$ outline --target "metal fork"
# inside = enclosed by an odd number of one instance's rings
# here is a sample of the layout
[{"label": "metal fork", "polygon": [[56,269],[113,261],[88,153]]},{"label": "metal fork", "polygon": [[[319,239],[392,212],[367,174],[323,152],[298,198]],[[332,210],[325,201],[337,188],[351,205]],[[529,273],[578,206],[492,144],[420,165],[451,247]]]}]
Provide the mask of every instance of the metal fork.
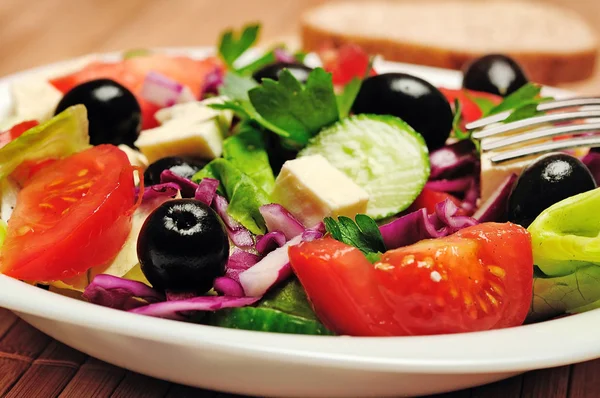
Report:
[{"label": "metal fork", "polygon": [[[520,143],[563,135],[600,131],[600,109],[579,109],[563,112],[552,113],[495,126],[491,125],[504,121],[511,113],[506,112],[477,120],[466,125],[467,130],[472,131],[472,137],[481,141],[481,151],[487,151],[496,150]],[[490,158],[492,163],[500,163],[519,158],[537,154],[581,147],[600,147],[600,135],[574,138],[557,141],[550,141],[539,144],[526,146],[516,149],[500,152]],[[600,97],[578,97],[544,102],[537,106],[537,110],[542,112],[576,108],[600,106]],[[561,123],[561,125],[530,131],[526,130],[553,123]],[[501,138],[504,134],[516,132],[523,129],[523,133]],[[583,123],[563,125],[564,122],[574,122],[583,120]]]}]

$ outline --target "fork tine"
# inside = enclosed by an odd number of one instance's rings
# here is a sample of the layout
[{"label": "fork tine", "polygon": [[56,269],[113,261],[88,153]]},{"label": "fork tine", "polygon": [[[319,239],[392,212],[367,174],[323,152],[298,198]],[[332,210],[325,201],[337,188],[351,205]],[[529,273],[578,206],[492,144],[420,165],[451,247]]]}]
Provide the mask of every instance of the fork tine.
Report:
[{"label": "fork tine", "polygon": [[568,149],[583,147],[600,147],[600,139],[599,135],[594,137],[587,137],[558,141],[553,141],[540,144],[503,152],[493,156],[490,158],[491,162],[495,164],[504,162],[515,159],[532,155]]},{"label": "fork tine", "polygon": [[482,141],[481,146],[481,150],[486,151],[493,150],[516,144],[541,138],[545,138],[567,134],[572,134],[597,131],[600,130],[600,122],[590,123],[555,127],[533,131],[509,137],[492,141]]},{"label": "fork tine", "polygon": [[[600,97],[576,97],[572,98],[562,99],[544,102],[537,106],[537,110],[542,112],[546,111],[570,108],[574,107],[593,106],[600,106]],[[511,113],[507,111],[498,114],[479,119],[470,123],[465,126],[467,130],[472,130],[481,128],[491,124],[500,122],[506,119]]]},{"label": "fork tine", "polygon": [[600,110],[588,110],[586,111],[580,111],[557,113],[537,116],[508,123],[480,131],[474,132],[472,136],[473,138],[480,139],[501,134],[515,130],[533,127],[544,124],[593,118],[600,118]]}]

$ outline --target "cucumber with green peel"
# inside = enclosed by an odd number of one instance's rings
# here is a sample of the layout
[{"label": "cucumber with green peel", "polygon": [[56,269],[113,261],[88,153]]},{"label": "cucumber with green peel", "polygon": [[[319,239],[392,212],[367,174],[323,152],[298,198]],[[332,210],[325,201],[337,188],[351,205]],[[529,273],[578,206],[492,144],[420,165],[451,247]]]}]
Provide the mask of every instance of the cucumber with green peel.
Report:
[{"label": "cucumber with green peel", "polygon": [[241,307],[221,310],[211,314],[209,324],[216,326],[238,329],[272,332],[277,333],[303,334],[320,335],[332,335],[320,322],[289,314],[275,309],[263,307]]},{"label": "cucumber with green peel", "polygon": [[334,166],[344,173],[367,192],[370,196],[366,214],[378,220],[397,214],[409,207],[420,193],[430,174],[429,153],[423,137],[402,120],[393,116],[382,115],[360,114],[342,120],[323,130],[309,141],[308,145],[300,152],[299,156],[321,154]]},{"label": "cucumber with green peel", "polygon": [[332,333],[321,324],[312,309],[302,286],[296,277],[292,277],[270,292],[254,307],[248,307],[224,309],[210,314],[207,323],[211,325],[239,329],[280,333],[306,334],[317,335],[331,335]]}]

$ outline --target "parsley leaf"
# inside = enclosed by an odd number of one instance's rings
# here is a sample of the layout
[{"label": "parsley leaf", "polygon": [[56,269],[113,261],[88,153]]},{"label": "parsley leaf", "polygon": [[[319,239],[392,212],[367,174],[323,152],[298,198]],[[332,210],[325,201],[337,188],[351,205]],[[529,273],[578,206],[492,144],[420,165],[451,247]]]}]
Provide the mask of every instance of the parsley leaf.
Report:
[{"label": "parsley leaf", "polygon": [[385,245],[379,228],[374,220],[368,216],[363,214],[357,214],[354,221],[350,218],[343,216],[338,217],[337,221],[330,217],[325,218],[324,222],[327,232],[335,239],[341,242],[348,244],[357,248],[371,259],[378,259],[375,255],[386,251]]},{"label": "parsley leaf", "polygon": [[340,119],[347,117],[349,113],[362,84],[362,80],[356,77],[354,77],[349,83],[344,86],[342,93],[336,96],[337,105]]},{"label": "parsley leaf", "polygon": [[471,135],[468,131],[463,131],[461,127],[462,115],[462,107],[460,101],[457,99],[455,99],[454,104],[454,115],[452,125],[453,132],[455,137],[460,140],[469,139]]},{"label": "parsley leaf", "polygon": [[495,107],[495,105],[493,101],[487,98],[480,97],[476,97],[472,96],[465,90],[465,94],[468,99],[477,105],[477,106],[480,110],[482,115],[488,115],[491,110]]},{"label": "parsley leaf", "polygon": [[220,39],[219,46],[219,54],[223,60],[230,69],[233,69],[233,63],[247,50],[256,42],[260,29],[260,24],[252,24],[244,27],[243,30],[239,36],[232,30],[225,31]]},{"label": "parsley leaf", "polygon": [[503,122],[507,123],[524,119],[539,115],[539,114],[544,113],[537,110],[538,102],[534,103],[528,103],[514,110]]},{"label": "parsley leaf", "polygon": [[271,129],[269,126],[263,124],[263,120],[280,130],[285,131],[290,139],[301,144],[306,144],[311,137],[315,135],[323,128],[339,120],[336,98],[334,92],[331,74],[320,68],[316,68],[309,74],[306,84],[302,85],[289,71],[284,69],[280,75],[278,82],[271,79],[263,79],[262,84],[252,89],[248,93],[252,105],[261,118],[257,121],[265,127]]},{"label": "parsley leaf", "polygon": [[227,72],[224,77],[223,84],[219,88],[219,94],[227,97],[232,100],[241,101],[249,101],[248,95],[248,91],[258,86],[258,83],[253,79],[251,77],[243,76],[234,72]]},{"label": "parsley leaf", "polygon": [[499,104],[491,109],[485,116],[488,116],[511,110],[514,113],[522,108],[527,107],[528,111],[521,111],[520,116],[518,113],[516,116],[512,117],[510,121],[520,120],[520,119],[531,116],[531,110],[536,106],[543,102],[550,100],[552,98],[544,97],[540,97],[541,86],[537,84],[529,83],[520,88],[516,91],[508,96]]}]

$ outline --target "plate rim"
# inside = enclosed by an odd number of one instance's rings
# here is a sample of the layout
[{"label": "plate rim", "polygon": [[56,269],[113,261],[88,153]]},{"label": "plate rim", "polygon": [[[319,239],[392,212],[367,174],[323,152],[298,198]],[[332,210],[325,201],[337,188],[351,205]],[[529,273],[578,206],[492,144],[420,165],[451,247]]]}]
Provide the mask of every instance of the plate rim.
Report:
[{"label": "plate rim", "polygon": [[[171,343],[216,349],[227,355],[248,355],[254,357],[277,355],[279,361],[301,363],[306,365],[410,373],[469,374],[496,372],[516,372],[564,365],[600,357],[600,342],[594,330],[600,327],[600,309],[549,321],[506,329],[449,335],[394,337],[304,336],[230,329],[204,325],[191,324],[134,314],[94,305],[44,290],[0,274],[0,306],[16,312],[127,336],[160,342],[169,339]],[[8,85],[14,80],[70,64],[89,57],[107,59],[118,57],[123,52],[111,52],[86,55],[13,73],[0,78],[0,116],[10,104]],[[449,87],[459,85],[460,72],[450,70],[378,60],[376,66],[382,69],[409,71],[417,75],[432,75],[448,82]],[[155,49],[160,52],[204,56],[215,52],[213,47],[169,47]],[[550,95],[567,96],[573,93],[553,88],[545,88]],[[558,350],[556,341],[562,342]]]}]

